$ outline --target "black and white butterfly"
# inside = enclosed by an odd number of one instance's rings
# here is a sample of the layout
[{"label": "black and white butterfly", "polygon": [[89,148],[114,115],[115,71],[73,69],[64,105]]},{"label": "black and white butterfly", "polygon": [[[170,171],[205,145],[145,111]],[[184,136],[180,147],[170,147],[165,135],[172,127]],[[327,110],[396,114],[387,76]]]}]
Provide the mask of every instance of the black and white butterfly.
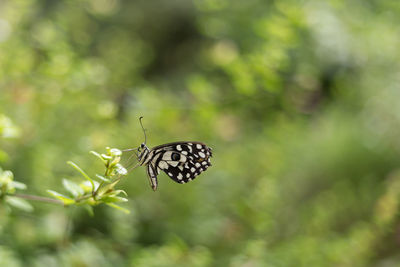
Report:
[{"label": "black and white butterfly", "polygon": [[158,183],[157,177],[162,169],[171,179],[178,183],[184,184],[194,179],[209,167],[211,166],[210,158],[212,157],[212,149],[203,143],[200,142],[188,141],[177,142],[160,145],[150,149],[146,145],[147,138],[141,121],[142,117],[140,117],[140,121],[145,137],[145,142],[137,149],[138,165],[146,165],[147,173],[152,188],[154,191],[157,189]]}]

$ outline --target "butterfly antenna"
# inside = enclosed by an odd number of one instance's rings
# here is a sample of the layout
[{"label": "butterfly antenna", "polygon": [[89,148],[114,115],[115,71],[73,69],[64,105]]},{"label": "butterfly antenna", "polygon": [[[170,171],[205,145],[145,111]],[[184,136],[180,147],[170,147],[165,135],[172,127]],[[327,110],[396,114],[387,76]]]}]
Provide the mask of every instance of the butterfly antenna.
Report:
[{"label": "butterfly antenna", "polygon": [[146,145],[147,141],[146,131],[143,126],[142,121],[143,116],[142,115],[139,119],[144,135],[145,139],[144,145],[145,143]]}]

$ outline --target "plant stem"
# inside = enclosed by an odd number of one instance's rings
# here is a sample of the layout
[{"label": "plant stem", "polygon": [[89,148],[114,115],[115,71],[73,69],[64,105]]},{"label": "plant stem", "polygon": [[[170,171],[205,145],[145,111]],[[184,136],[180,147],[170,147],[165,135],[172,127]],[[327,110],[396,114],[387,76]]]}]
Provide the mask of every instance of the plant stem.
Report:
[{"label": "plant stem", "polygon": [[[101,182],[97,188],[93,193],[92,195],[94,200],[95,198],[96,200],[96,196],[100,188],[103,186],[104,182],[105,181],[101,181]],[[106,166],[106,168],[104,176],[107,177],[108,175],[110,160],[107,160],[107,163],[105,164]]]},{"label": "plant stem", "polygon": [[24,199],[36,201],[44,202],[53,204],[64,205],[63,201],[55,199],[39,196],[34,195],[22,194],[14,194],[10,196],[12,196]]}]

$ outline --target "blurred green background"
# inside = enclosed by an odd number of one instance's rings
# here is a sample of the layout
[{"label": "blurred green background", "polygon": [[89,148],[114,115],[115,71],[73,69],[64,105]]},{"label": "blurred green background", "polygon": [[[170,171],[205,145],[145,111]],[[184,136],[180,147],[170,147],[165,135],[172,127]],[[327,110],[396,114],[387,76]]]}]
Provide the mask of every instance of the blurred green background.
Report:
[{"label": "blurred green background", "polygon": [[164,174],[159,175],[159,190],[155,193],[150,189],[144,168],[135,170],[118,185],[128,193],[130,201],[123,205],[132,212],[128,215],[104,206],[96,207],[94,218],[81,208],[64,208],[50,204],[34,203],[34,213],[0,209],[0,266],[7,266],[324,266],[400,266],[400,48],[400,2],[396,0],[365,1],[221,0],[136,0],[0,0],[0,113],[8,117],[19,130],[18,138],[1,138],[0,167],[13,171],[16,180],[28,184],[27,193],[46,196],[47,188],[63,192],[61,178],[81,179],[65,161],[73,160],[91,174],[102,171],[102,165],[87,151],[94,150],[103,152],[106,146],[122,149],[136,147],[144,140],[137,117],[143,116],[150,146],[181,140],[199,140],[214,148],[213,166],[194,181],[185,185],[176,184]]}]

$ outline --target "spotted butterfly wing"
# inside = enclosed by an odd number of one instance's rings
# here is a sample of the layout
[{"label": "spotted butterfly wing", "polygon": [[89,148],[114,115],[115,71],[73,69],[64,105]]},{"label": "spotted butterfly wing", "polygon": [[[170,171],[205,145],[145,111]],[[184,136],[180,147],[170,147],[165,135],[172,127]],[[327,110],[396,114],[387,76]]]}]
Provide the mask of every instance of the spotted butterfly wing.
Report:
[{"label": "spotted butterfly wing", "polygon": [[194,179],[211,165],[210,159],[212,156],[212,149],[200,142],[176,142],[158,146],[148,151],[145,159],[143,159],[143,164],[147,164],[147,173],[153,190],[156,190],[158,184],[157,177],[161,170],[165,172],[170,178],[176,182],[183,184],[188,182]]}]

